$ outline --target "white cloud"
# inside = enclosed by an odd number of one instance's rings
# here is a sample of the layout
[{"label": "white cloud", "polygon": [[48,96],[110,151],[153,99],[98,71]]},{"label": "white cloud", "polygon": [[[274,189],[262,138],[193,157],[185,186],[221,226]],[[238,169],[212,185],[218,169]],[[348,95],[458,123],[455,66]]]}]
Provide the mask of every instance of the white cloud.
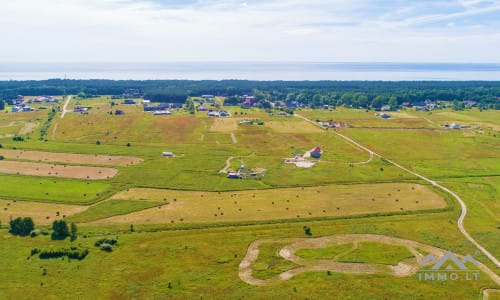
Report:
[{"label": "white cloud", "polygon": [[[484,51],[485,47],[500,46],[499,32],[498,28],[485,27],[479,22],[462,26],[459,20],[500,10],[499,4],[476,0],[458,0],[455,5],[462,9],[453,13],[437,12],[432,14],[418,13],[419,9],[413,2],[397,1],[386,3],[383,8],[374,6],[373,2],[368,0],[277,0],[261,1],[201,0],[188,4],[173,3],[162,5],[159,1],[147,0],[15,0],[0,3],[0,32],[5,46],[0,48],[0,61],[177,61],[181,60],[246,61],[424,61],[448,60],[469,61],[500,61],[498,55],[491,51]],[[442,27],[420,27],[434,22],[446,22]],[[457,50],[452,55],[442,50],[453,46]],[[449,6],[448,1],[440,2],[433,4]]]}]

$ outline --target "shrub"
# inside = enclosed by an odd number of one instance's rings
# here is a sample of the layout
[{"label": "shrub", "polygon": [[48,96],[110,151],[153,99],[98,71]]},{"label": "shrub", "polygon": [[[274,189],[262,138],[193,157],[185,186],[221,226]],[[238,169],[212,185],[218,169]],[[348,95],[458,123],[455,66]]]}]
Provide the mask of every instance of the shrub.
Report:
[{"label": "shrub", "polygon": [[32,230],[34,230],[35,226],[33,221],[32,218],[28,217],[23,218],[19,217],[15,219],[10,221],[10,233],[14,235],[26,236],[29,235]]},{"label": "shrub", "polygon": [[41,259],[45,259],[56,258],[65,257],[65,256],[71,259],[76,259],[81,260],[85,258],[88,254],[89,253],[88,249],[81,248],[77,247],[71,247],[69,248],[51,249],[38,251],[40,252],[39,258]]},{"label": "shrub", "polygon": [[113,251],[113,246],[109,244],[105,243],[104,243],[100,245],[100,248],[102,251],[111,252]]}]

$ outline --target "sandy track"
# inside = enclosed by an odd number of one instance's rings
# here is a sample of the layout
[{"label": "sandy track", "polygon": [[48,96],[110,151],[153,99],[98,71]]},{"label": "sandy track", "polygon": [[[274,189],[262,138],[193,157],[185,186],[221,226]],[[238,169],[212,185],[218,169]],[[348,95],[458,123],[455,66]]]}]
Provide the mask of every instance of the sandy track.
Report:
[{"label": "sandy track", "polygon": [[72,96],[67,96],[67,98],[63,106],[61,117],[61,119],[63,119],[67,111],[68,112],[70,111],[66,109],[68,108],[67,107],[70,101]]},{"label": "sandy track", "polygon": [[[226,160],[225,165],[225,167],[218,172],[221,173],[228,173],[228,170],[231,166],[231,160],[235,158],[239,158],[250,157],[254,155],[256,153],[252,153],[252,154],[244,156],[230,157]],[[243,165],[243,162],[242,163]]]},{"label": "sandy track", "polygon": [[232,131],[230,134],[233,144],[237,144],[237,140],[234,133]]},{"label": "sandy track", "polygon": [[[249,246],[246,254],[239,266],[239,277],[244,281],[252,285],[265,286],[283,280],[288,280],[294,276],[305,272],[328,271],[353,274],[375,274],[377,273],[388,274],[395,276],[411,276],[417,272],[424,256],[420,251],[424,251],[438,257],[445,255],[447,251],[442,249],[410,240],[381,235],[371,234],[343,234],[314,238],[263,239],[252,242]],[[295,252],[300,249],[309,248],[322,248],[330,245],[355,244],[362,242],[373,242],[391,245],[397,245],[406,247],[416,256],[414,257],[400,261],[396,266],[377,264],[353,263],[343,263],[325,259],[306,259],[296,256]],[[279,255],[285,259],[295,263],[298,267],[283,272],[272,278],[264,280],[253,277],[252,272],[252,267],[259,255],[259,248],[262,244],[275,242],[288,243],[279,251]],[[500,284],[500,279],[496,274],[483,264],[478,263],[478,268],[489,276],[495,283]],[[462,258],[458,254],[457,257]]]}]

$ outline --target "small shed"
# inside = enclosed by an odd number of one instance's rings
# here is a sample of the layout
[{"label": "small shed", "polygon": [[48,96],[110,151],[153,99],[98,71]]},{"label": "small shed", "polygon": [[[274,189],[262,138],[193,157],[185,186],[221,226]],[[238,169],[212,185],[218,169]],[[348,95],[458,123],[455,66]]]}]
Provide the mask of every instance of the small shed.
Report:
[{"label": "small shed", "polygon": [[310,153],[310,155],[311,157],[319,159],[321,156],[321,148],[319,147],[315,147]]}]

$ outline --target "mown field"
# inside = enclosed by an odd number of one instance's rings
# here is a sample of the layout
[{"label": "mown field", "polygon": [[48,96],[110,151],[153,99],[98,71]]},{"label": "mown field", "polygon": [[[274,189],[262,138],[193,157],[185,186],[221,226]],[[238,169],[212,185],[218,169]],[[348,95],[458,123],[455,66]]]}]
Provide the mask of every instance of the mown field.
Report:
[{"label": "mown field", "polygon": [[[71,99],[68,110],[78,106],[91,107],[88,114],[68,112],[62,119],[60,112],[48,123],[48,109],[24,113],[3,113],[0,117],[0,154],[8,164],[45,163],[49,166],[96,167],[116,168],[116,176],[96,180],[0,173],[0,269],[0,298],[121,299],[192,299],[316,298],[362,299],[480,299],[480,288],[496,286],[483,272],[478,281],[421,282],[416,276],[396,277],[385,274],[346,275],[342,273],[308,272],[268,286],[252,286],[238,279],[238,266],[251,243],[258,239],[307,237],[303,226],[311,228],[312,237],[350,233],[373,233],[409,239],[465,255],[470,254],[498,273],[497,268],[457,230],[459,207],[449,196],[424,184],[415,177],[337,136],[333,128],[325,131],[302,119],[256,109],[227,108],[232,117],[211,119],[199,111],[192,115],[181,108],[169,116],[156,116],[143,112],[141,105],[127,105],[106,96],[93,99]],[[340,108],[334,110],[298,110],[299,114],[311,119],[342,121],[353,127],[336,130],[378,153],[442,184],[461,196],[469,208],[464,225],[475,239],[498,258],[499,252],[500,133],[498,112],[473,110],[457,112],[447,110],[428,112],[405,110],[393,113],[393,118],[384,121],[372,111]],[[31,216],[39,229],[46,231],[53,220],[64,218],[78,224],[79,236],[76,241],[51,241],[50,236],[14,237],[7,232],[7,221],[18,216]],[[345,251],[342,260],[389,264],[407,255],[403,249],[361,244],[358,251]],[[90,249],[90,253],[84,260],[42,259],[30,255],[31,248],[56,249],[72,245]],[[219,172],[231,156],[230,170],[242,165],[266,169],[264,178],[243,180],[229,179]],[[284,159],[310,150],[318,145],[324,153],[315,166],[307,169],[284,163]],[[259,265],[262,276],[272,276],[292,267],[276,256],[278,246],[267,249],[265,255],[273,267]],[[108,254],[92,245],[102,237],[118,237],[118,245]],[[336,256],[340,250],[325,248],[302,253],[306,257]],[[479,127],[463,130],[445,130],[441,125],[452,122]],[[264,125],[241,125],[237,123],[245,119],[262,121]],[[22,134],[25,141],[12,141],[13,134]],[[40,140],[40,127],[48,127],[46,135]],[[174,157],[162,157],[164,151],[174,152]],[[125,115],[108,114],[118,109]]]}]

